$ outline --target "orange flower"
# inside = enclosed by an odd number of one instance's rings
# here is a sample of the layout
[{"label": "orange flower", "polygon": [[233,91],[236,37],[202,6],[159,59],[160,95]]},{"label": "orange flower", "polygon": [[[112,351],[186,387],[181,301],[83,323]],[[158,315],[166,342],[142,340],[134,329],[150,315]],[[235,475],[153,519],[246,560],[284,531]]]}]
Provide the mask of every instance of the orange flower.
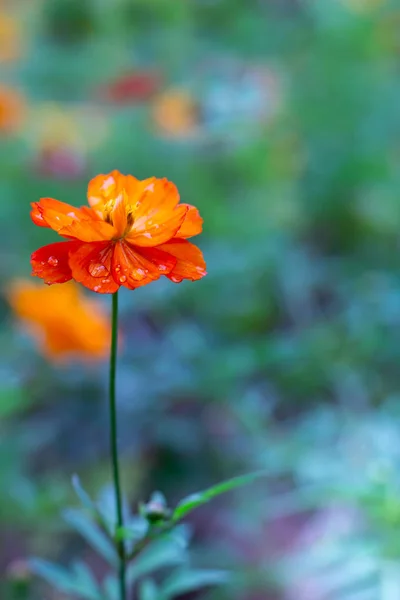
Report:
[{"label": "orange flower", "polygon": [[110,340],[110,328],[108,320],[97,301],[90,300],[85,297],[74,283],[70,283],[65,286],[57,286],[50,288],[42,287],[28,281],[22,280],[12,283],[9,295],[9,301],[14,311],[19,318],[28,324],[28,328],[39,344],[43,352],[48,358],[56,360],[65,360],[74,355],[94,359],[100,359],[107,356]]},{"label": "orange flower", "polygon": [[25,108],[25,104],[20,94],[16,90],[4,86],[0,86],[0,134],[9,134],[19,129],[23,118]]},{"label": "orange flower", "polygon": [[164,275],[177,284],[184,279],[197,280],[206,275],[206,267],[201,251],[185,239],[201,233],[203,221],[195,207],[187,204],[179,204],[179,194],[175,185],[167,180],[154,177],[141,181],[130,175],[124,176],[116,170],[107,175],[99,175],[90,181],[88,188],[88,200],[90,207],[77,208],[51,198],[44,198],[32,204],[31,218],[36,225],[53,229],[61,236],[69,240],[44,246],[32,254],[31,261],[33,269],[32,274],[41,278],[48,284],[63,283],[72,279],[99,293],[114,293],[122,286],[132,289],[148,284]]},{"label": "orange flower", "polygon": [[196,133],[198,126],[198,108],[192,96],[184,90],[177,89],[166,92],[159,96],[154,103],[153,108],[153,119],[159,131],[166,136],[179,137],[188,137]]}]

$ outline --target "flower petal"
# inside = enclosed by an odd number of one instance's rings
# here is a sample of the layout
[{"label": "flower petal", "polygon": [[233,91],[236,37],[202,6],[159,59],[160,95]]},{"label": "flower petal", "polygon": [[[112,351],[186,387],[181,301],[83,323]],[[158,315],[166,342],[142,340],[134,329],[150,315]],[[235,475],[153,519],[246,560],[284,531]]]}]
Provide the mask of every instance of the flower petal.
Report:
[{"label": "flower petal", "polygon": [[175,257],[176,257],[177,261],[176,265],[170,273],[166,275],[170,280],[176,283],[180,283],[184,279],[189,279],[193,281],[198,280],[206,275],[206,265],[201,251],[198,247],[183,239],[174,238],[174,239],[167,243],[161,245],[158,249],[166,252]]},{"label": "flower petal", "polygon": [[111,224],[101,220],[74,220],[68,225],[61,228],[58,232],[62,236],[79,240],[83,242],[94,242],[109,241],[118,235],[117,234],[116,230]]},{"label": "flower petal", "polygon": [[132,289],[159,279],[161,275],[171,272],[176,263],[175,258],[157,249],[151,248],[134,248],[123,240],[115,245],[112,263],[112,271],[114,279],[127,288]]},{"label": "flower petal", "polygon": [[202,231],[203,220],[197,208],[188,204],[182,204],[182,206],[186,206],[188,209],[183,222],[181,226],[176,235],[176,237],[181,238],[189,238],[196,235],[200,234]]},{"label": "flower petal", "polygon": [[88,207],[84,207],[78,208],[63,202],[50,198],[43,198],[38,202],[32,202],[31,218],[36,225],[50,228],[58,232],[64,227],[68,226],[75,221],[99,221],[98,215]]},{"label": "flower petal", "polygon": [[126,239],[134,245],[146,247],[154,247],[166,242],[173,238],[180,228],[183,222],[188,209],[185,205],[181,205],[172,210],[168,207],[166,208],[155,209],[146,216],[136,219],[131,230]]},{"label": "flower petal", "polygon": [[100,174],[95,177],[89,182],[87,195],[89,204],[92,208],[100,204],[99,208],[109,200],[116,197],[119,192],[117,191],[118,183],[123,176],[116,170],[115,170],[108,174]]},{"label": "flower petal", "polygon": [[111,271],[112,256],[115,248],[115,243],[107,241],[102,242],[86,243],[81,244],[76,251],[70,253],[69,262],[73,279],[93,291],[100,293],[114,293],[120,288],[119,284],[114,281]]},{"label": "flower petal", "polygon": [[124,190],[119,194],[116,200],[112,212],[111,216],[113,225],[115,229],[115,237],[122,237],[127,229],[127,205],[126,194]]},{"label": "flower petal", "polygon": [[36,276],[44,280],[46,284],[64,283],[70,280],[72,276],[68,261],[70,251],[75,250],[79,246],[79,242],[68,242],[64,241],[51,244],[38,249],[31,255],[32,275]]}]

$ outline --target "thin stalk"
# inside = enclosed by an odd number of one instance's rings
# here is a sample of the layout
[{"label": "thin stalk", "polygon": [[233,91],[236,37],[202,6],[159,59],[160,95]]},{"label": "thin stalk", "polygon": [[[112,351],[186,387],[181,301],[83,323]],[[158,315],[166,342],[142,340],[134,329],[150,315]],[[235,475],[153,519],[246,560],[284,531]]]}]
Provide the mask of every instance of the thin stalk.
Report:
[{"label": "thin stalk", "polygon": [[[112,295],[112,328],[111,341],[110,364],[109,391],[110,432],[110,447],[116,510],[117,531],[120,531],[123,526],[123,515],[122,500],[118,454],[117,418],[116,401],[116,372],[118,337],[118,291]],[[126,557],[124,541],[117,537],[117,547],[119,558],[119,600],[127,600],[126,581]]]}]

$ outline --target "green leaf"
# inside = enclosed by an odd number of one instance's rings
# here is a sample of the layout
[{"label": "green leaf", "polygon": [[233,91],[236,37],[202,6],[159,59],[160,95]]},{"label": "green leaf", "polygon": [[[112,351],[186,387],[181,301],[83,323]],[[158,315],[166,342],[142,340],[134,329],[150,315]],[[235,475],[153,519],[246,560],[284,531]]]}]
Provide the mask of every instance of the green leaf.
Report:
[{"label": "green leaf", "polygon": [[91,499],[87,492],[85,491],[80,482],[79,476],[76,474],[74,474],[71,479],[73,487],[84,508],[88,509],[92,513],[98,514],[97,507]]},{"label": "green leaf", "polygon": [[107,562],[114,567],[118,567],[118,556],[112,543],[96,524],[91,521],[85,514],[78,510],[72,509],[68,509],[63,512],[64,520],[79,533],[100,555],[104,557]]},{"label": "green leaf", "polygon": [[181,500],[175,509],[172,518],[175,522],[181,519],[194,509],[208,502],[215,497],[234,489],[241,487],[267,475],[266,471],[258,471],[258,472],[236,477],[216,485],[201,492],[193,494]]},{"label": "green leaf", "polygon": [[165,596],[166,600],[172,599],[174,596],[195,591],[206,586],[220,585],[229,582],[229,573],[219,570],[198,570],[188,571],[184,571],[178,571],[174,573],[167,579],[162,588],[163,595]]},{"label": "green leaf", "polygon": [[127,575],[127,582],[131,585],[138,579],[166,566],[173,566],[181,564],[185,561],[186,555],[184,544],[174,536],[169,535],[161,538],[153,542],[145,549],[142,552],[131,565],[128,566]]},{"label": "green leaf", "polygon": [[30,559],[29,564],[33,572],[42,577],[48,583],[59,591],[71,595],[88,600],[102,600],[100,593],[94,593],[91,584],[87,585],[88,581],[86,577],[82,580],[82,570],[79,570],[79,578],[77,579],[76,574],[70,572],[58,565],[41,559]]},{"label": "green leaf", "polygon": [[58,565],[41,559],[30,559],[29,565],[33,572],[40,576],[57,589],[62,592],[69,593],[74,593],[76,587],[72,575],[65,569]]},{"label": "green leaf", "polygon": [[147,579],[140,583],[139,590],[139,600],[163,600],[163,596],[160,593],[156,585],[152,580]]},{"label": "green leaf", "polygon": [[103,586],[104,594],[107,600],[118,600],[119,591],[118,582],[117,578],[112,575],[108,575],[103,582]]},{"label": "green leaf", "polygon": [[100,588],[95,578],[92,573],[88,567],[84,562],[80,561],[75,561],[72,566],[72,571],[75,576],[75,582],[87,591],[87,597],[93,600],[102,600],[102,596]]}]

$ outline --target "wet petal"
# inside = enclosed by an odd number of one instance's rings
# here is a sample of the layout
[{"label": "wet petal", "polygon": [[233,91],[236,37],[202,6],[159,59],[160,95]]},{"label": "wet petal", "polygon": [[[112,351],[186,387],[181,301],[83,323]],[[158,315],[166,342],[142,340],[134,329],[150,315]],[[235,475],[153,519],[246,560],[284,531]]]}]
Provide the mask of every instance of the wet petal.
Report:
[{"label": "wet petal", "polygon": [[50,228],[62,235],[61,230],[66,227],[70,227],[74,223],[79,223],[101,222],[97,214],[88,207],[84,207],[78,208],[73,206],[51,198],[43,198],[38,202],[32,203],[31,218],[36,225]]},{"label": "wet petal", "polygon": [[170,272],[175,265],[176,259],[161,251],[151,248],[135,248],[124,241],[116,243],[114,251],[112,265],[112,271],[114,279],[122,285],[131,289],[158,279],[162,275]]},{"label": "wet petal", "polygon": [[169,242],[161,245],[158,249],[166,252],[175,257],[177,260],[176,266],[167,277],[176,283],[180,282],[184,279],[188,279],[193,281],[198,280],[206,275],[206,265],[201,250],[196,246],[185,240],[176,238]]},{"label": "wet petal", "polygon": [[81,244],[77,250],[70,253],[69,264],[72,274],[73,279],[93,291],[100,293],[113,293],[118,290],[119,284],[114,281],[111,271],[111,265],[115,244],[112,242],[105,241],[103,242],[85,243]]},{"label": "wet petal", "polygon": [[185,205],[181,205],[172,210],[168,208],[166,209],[155,210],[147,216],[144,216],[134,222],[133,226],[126,239],[131,243],[138,246],[149,247],[157,246],[166,242],[173,238],[181,227],[188,209]]},{"label": "wet petal", "polygon": [[44,280],[46,284],[65,283],[71,279],[72,275],[68,260],[70,251],[76,250],[79,246],[79,242],[57,242],[38,249],[31,255],[32,275],[36,276]]},{"label": "wet petal", "polygon": [[118,195],[117,188],[117,183],[122,174],[115,170],[108,174],[100,174],[95,177],[89,182],[87,195],[89,204],[92,207],[103,204],[112,198],[114,198]]},{"label": "wet petal", "polygon": [[200,234],[202,231],[203,220],[197,208],[188,204],[182,204],[182,206],[186,206],[188,209],[183,222],[181,226],[176,235],[176,237],[183,238],[189,238],[196,235]]}]

